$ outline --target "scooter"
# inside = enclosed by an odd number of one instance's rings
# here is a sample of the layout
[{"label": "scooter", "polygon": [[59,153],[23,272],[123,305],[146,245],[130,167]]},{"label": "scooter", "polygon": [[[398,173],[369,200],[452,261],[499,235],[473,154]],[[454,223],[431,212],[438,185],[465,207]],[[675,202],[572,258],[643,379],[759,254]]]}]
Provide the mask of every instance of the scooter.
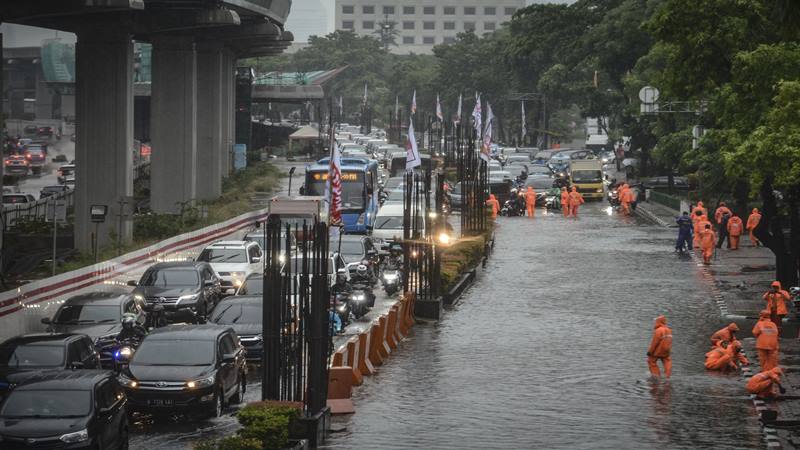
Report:
[{"label": "scooter", "polygon": [[355,318],[359,319],[365,315],[369,311],[368,300],[367,296],[365,291],[358,289],[354,289],[350,295],[348,301],[349,306],[352,313]]},{"label": "scooter", "polygon": [[113,370],[119,374],[123,369],[127,368],[130,360],[133,356],[141,341],[140,339],[130,338],[125,339],[117,339],[115,348],[113,352]]},{"label": "scooter", "polygon": [[403,281],[402,275],[402,271],[398,269],[385,269],[382,273],[381,277],[383,285],[385,291],[388,295],[392,295],[398,291]]}]

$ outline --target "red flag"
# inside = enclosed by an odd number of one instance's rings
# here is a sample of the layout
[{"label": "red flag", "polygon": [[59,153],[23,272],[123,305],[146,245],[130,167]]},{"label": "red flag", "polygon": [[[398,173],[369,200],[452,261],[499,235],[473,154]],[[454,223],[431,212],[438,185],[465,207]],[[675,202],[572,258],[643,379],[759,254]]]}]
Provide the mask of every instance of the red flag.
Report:
[{"label": "red flag", "polygon": [[328,174],[329,190],[330,197],[329,198],[329,226],[342,226],[341,212],[343,208],[342,199],[341,160],[341,155],[338,143],[334,143]]}]

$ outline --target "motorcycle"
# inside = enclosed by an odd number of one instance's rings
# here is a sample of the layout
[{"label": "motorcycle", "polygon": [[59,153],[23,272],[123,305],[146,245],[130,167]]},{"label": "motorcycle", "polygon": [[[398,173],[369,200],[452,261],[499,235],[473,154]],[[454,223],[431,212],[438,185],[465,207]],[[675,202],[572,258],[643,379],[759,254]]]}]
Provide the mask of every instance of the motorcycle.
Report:
[{"label": "motorcycle", "polygon": [[144,309],[147,312],[147,316],[145,324],[145,328],[148,330],[152,330],[158,328],[164,327],[168,324],[166,316],[163,305],[159,304],[147,304]]},{"label": "motorcycle", "polygon": [[347,302],[353,315],[357,319],[359,319],[365,315],[366,315],[369,310],[367,294],[365,290],[357,289],[352,292],[349,297]]},{"label": "motorcycle", "polygon": [[800,286],[790,287],[789,292],[792,297],[792,301],[794,305],[796,313],[800,318]]},{"label": "motorcycle", "polygon": [[382,272],[381,278],[385,292],[389,295],[392,295],[399,290],[402,283],[402,271],[398,269],[387,269]]},{"label": "motorcycle", "polygon": [[118,373],[119,373],[128,366],[130,360],[141,342],[141,339],[133,338],[127,338],[121,339],[117,338],[115,348],[113,352],[113,370]]},{"label": "motorcycle", "polygon": [[607,195],[607,199],[610,205],[614,208],[616,208],[620,206],[620,201],[618,193],[618,189],[619,188],[616,187],[609,189]]},{"label": "motorcycle", "polygon": [[513,217],[521,216],[525,216],[525,211],[524,207],[520,207],[516,202],[511,200],[507,200],[501,209],[500,213],[502,216]]}]

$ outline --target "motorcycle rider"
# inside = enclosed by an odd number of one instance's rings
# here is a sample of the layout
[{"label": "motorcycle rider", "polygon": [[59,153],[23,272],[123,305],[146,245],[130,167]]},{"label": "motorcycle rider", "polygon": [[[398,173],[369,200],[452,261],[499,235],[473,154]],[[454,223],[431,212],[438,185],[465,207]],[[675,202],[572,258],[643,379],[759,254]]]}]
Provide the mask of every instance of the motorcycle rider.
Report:
[{"label": "motorcycle rider", "polygon": [[692,222],[688,212],[684,211],[682,215],[675,219],[679,229],[678,237],[677,239],[675,249],[676,251],[683,252],[688,249],[691,249],[692,235],[693,232],[692,227]]},{"label": "motorcycle rider", "polygon": [[121,341],[133,340],[140,343],[147,333],[145,329],[137,323],[135,315],[126,312],[122,317],[121,321],[122,329],[118,335],[116,340]]}]

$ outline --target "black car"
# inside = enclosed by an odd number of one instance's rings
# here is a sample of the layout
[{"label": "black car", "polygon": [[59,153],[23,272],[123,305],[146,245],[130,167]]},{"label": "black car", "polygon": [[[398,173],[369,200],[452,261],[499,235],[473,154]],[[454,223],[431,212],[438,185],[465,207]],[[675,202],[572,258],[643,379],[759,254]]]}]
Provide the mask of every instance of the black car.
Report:
[{"label": "black car", "polygon": [[59,308],[53,318],[42,318],[42,323],[47,324],[49,332],[64,333],[80,333],[88,335],[94,342],[95,347],[99,353],[103,368],[113,368],[113,352],[116,346],[116,338],[122,329],[121,322],[123,314],[129,314],[134,315],[139,325],[144,327],[147,319],[144,299],[121,290],[102,291],[85,293],[67,299]]},{"label": "black car", "polygon": [[136,411],[163,412],[201,412],[204,416],[219,417],[227,403],[241,403],[245,391],[247,370],[245,350],[232,328],[208,325],[171,325],[154,331],[145,338],[119,378],[126,391],[131,409]]},{"label": "black car", "polygon": [[32,449],[120,449],[128,447],[127,400],[113,373],[104,371],[70,371],[43,372],[15,388],[0,407],[0,448],[5,450]]},{"label": "black car", "polygon": [[[240,295],[228,297],[222,301],[213,312],[211,321],[219,325],[232,327],[246,351],[246,359],[250,362],[260,362],[263,354],[262,315],[263,298],[259,291],[258,295]],[[259,275],[259,281],[263,278]]]},{"label": "black car", "polygon": [[242,284],[234,294],[238,296],[243,295],[256,295],[261,296],[263,293],[263,275],[260,273],[253,273],[248,275]]},{"label": "black car", "polygon": [[40,191],[40,199],[45,198],[56,195],[65,193],[71,190],[68,186],[64,185],[51,185],[43,187]]},{"label": "black car", "polygon": [[222,294],[221,283],[215,272],[208,263],[204,262],[186,261],[187,262],[166,262],[156,264],[147,269],[138,282],[129,282],[128,284],[136,287],[132,294],[143,297],[148,305],[160,304],[164,307],[165,315],[173,319],[193,320],[195,314],[201,317],[206,317],[220,299]]},{"label": "black car", "polygon": [[378,256],[378,252],[374,245],[369,237],[357,235],[345,235],[341,237],[341,245],[334,243],[342,258],[347,265],[348,270],[352,275],[356,273],[357,266],[360,264],[366,265],[370,276],[377,276]]},{"label": "black car", "polygon": [[13,387],[41,371],[68,369],[101,369],[100,359],[91,338],[83,334],[61,333],[59,334],[37,334],[25,335],[12,338],[0,344],[0,400]]}]

